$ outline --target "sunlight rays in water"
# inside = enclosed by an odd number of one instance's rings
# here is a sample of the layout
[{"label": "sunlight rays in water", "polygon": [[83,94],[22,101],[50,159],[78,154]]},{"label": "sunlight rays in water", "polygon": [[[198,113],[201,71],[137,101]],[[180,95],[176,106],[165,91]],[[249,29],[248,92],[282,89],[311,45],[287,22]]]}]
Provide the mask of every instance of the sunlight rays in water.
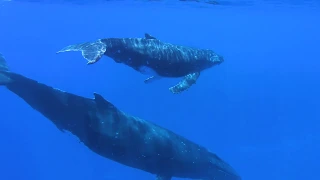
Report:
[{"label": "sunlight rays in water", "polygon": [[0,0],[0,8],[4,6],[6,6],[4,5],[12,0]]}]

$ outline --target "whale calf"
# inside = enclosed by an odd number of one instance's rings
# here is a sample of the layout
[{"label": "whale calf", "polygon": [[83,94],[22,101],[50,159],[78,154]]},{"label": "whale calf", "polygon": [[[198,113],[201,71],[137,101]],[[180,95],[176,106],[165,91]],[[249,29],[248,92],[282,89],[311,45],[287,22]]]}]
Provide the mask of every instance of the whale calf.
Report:
[{"label": "whale calf", "polygon": [[183,92],[195,84],[200,75],[200,72],[207,69],[224,62],[224,58],[213,51],[208,49],[200,49],[166,43],[161,41],[147,33],[145,33],[145,38],[111,38],[99,39],[95,41],[71,45],[64,48],[57,52],[58,53],[70,51],[81,51],[83,57],[89,62],[86,64],[93,64],[100,60],[103,55],[108,56],[118,63],[122,63],[144,74],[151,74],[151,76],[143,81],[149,83],[161,78],[162,77],[171,77],[175,78],[182,77],[183,79],[177,84],[169,88],[170,91],[175,94]]},{"label": "whale calf", "polygon": [[55,124],[58,129],[62,131],[68,131],[79,138],[80,141],[92,151],[104,157],[127,166],[145,171],[154,174],[157,180],[169,180],[173,177],[208,180],[241,180],[241,178],[233,168],[226,162],[205,148],[169,130],[137,117],[132,116],[120,110],[111,103],[104,99],[101,95],[94,93],[94,99],[83,97],[51,87],[16,73],[10,72],[3,57],[0,57],[0,84],[4,86],[9,90],[17,95],[33,108]]}]

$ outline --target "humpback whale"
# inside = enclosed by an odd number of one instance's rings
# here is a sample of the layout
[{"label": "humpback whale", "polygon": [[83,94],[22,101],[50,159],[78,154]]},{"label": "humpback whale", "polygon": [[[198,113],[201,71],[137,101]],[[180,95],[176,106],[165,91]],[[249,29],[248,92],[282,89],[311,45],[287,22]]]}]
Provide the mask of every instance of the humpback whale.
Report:
[{"label": "humpback whale", "polygon": [[76,44],[67,46],[56,53],[71,51],[81,51],[84,58],[88,61],[87,64],[93,64],[100,60],[104,54],[114,60],[117,63],[122,63],[143,74],[151,74],[151,76],[143,81],[146,83],[150,83],[162,77],[171,77],[175,78],[182,77],[182,80],[175,85],[169,88],[170,91],[175,94],[183,92],[195,84],[200,75],[201,71],[222,63],[224,60],[223,56],[219,55],[213,51],[208,49],[199,49],[167,43],[161,41],[147,33],[145,33],[145,38],[109,38],[99,39],[95,41]]},{"label": "humpback whale", "polygon": [[241,180],[241,178],[231,166],[214,153],[199,145],[171,131],[153,123],[128,114],[118,109],[117,107],[97,93],[94,93],[94,99],[80,96],[54,88],[19,74],[10,71],[5,60],[1,55],[0,60],[0,84],[21,98],[34,109],[52,122],[61,132],[68,131],[80,139],[80,141],[92,151],[104,157],[127,166],[141,170],[155,175],[157,180],[169,180],[173,177],[207,180]]}]

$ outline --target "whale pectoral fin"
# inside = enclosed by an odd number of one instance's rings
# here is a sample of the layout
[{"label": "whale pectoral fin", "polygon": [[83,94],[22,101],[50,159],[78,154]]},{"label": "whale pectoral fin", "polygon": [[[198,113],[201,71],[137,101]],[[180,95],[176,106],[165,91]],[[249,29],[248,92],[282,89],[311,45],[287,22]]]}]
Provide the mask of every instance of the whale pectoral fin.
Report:
[{"label": "whale pectoral fin", "polygon": [[170,91],[175,94],[180,93],[186,90],[192,86],[194,84],[195,84],[200,75],[200,72],[194,72],[196,73],[191,73],[185,76],[178,84],[174,86],[169,88]]},{"label": "whale pectoral fin", "polygon": [[145,33],[145,38],[148,39],[158,39],[154,37],[147,33]]},{"label": "whale pectoral fin", "polygon": [[57,54],[62,52],[75,51],[80,51],[82,52],[82,56],[89,62],[86,64],[92,64],[100,60],[106,50],[106,44],[102,42],[100,41],[102,40],[98,40],[94,42],[87,42],[79,44],[70,45],[66,47],[65,47],[56,53]]},{"label": "whale pectoral fin", "polygon": [[172,177],[170,176],[157,175],[156,178],[156,180],[171,180]]},{"label": "whale pectoral fin", "polygon": [[158,80],[162,78],[159,76],[152,76],[150,77],[149,77],[146,79],[144,81],[145,84],[148,84]]}]

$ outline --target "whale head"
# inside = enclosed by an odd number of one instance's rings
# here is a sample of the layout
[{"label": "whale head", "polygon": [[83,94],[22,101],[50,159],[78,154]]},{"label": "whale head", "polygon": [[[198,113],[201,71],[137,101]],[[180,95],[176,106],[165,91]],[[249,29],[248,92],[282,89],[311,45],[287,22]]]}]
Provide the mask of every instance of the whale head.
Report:
[{"label": "whale head", "polygon": [[210,153],[211,155],[211,157],[207,165],[208,165],[207,171],[209,179],[229,180],[239,180],[243,179],[241,177],[231,165],[226,162],[219,157],[215,154],[214,153]]},{"label": "whale head", "polygon": [[218,54],[214,53],[212,53],[209,58],[210,62],[215,65],[220,64],[223,62],[224,62],[224,57]]},{"label": "whale head", "polygon": [[209,50],[206,56],[205,61],[202,61],[198,67],[202,70],[207,69],[220,64],[224,62],[224,57],[210,50]]}]

